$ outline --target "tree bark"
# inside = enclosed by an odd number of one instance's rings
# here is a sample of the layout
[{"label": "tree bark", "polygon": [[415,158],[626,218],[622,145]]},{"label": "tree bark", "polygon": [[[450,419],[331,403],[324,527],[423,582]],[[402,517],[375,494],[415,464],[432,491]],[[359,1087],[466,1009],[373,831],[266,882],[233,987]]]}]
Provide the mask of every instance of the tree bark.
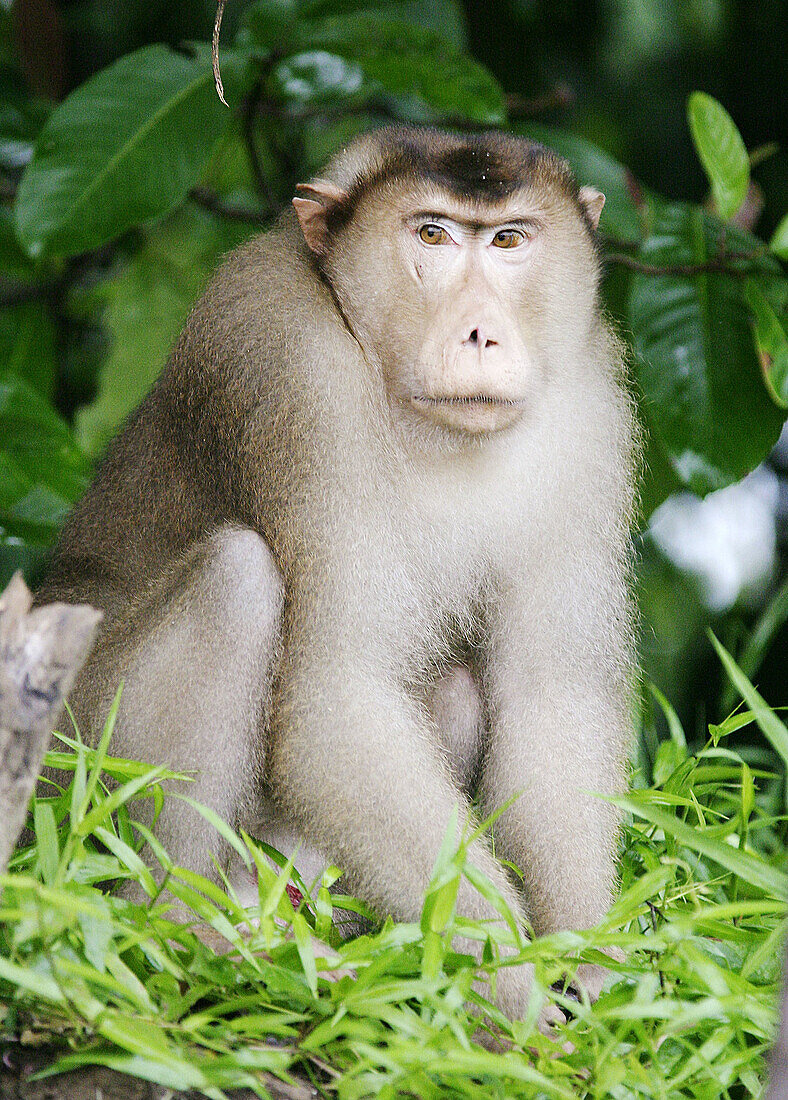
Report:
[{"label": "tree bark", "polygon": [[5,871],[11,852],[24,824],[28,805],[50,736],[67,694],[92,645],[102,614],[88,606],[57,603],[32,610],[32,597],[21,575],[16,573],[0,598],[0,873]]}]

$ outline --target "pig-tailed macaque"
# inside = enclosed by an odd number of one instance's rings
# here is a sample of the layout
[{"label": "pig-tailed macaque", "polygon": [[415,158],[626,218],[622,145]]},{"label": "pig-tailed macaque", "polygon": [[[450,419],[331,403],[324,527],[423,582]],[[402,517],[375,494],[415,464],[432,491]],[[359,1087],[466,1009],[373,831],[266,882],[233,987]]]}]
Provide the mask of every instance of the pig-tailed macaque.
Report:
[{"label": "pig-tailed macaque", "polygon": [[[540,145],[499,133],[471,136],[394,127],[364,135],[338,154],[320,177],[306,184],[274,228],[232,253],[197,303],[162,376],[110,448],[94,483],[68,520],[39,600],[89,601],[106,615],[98,643],[71,697],[85,736],[96,738],[121,678],[125,684],[112,751],[196,774],[188,792],[235,825],[256,822],[258,835],[276,845],[303,843],[345,869],[347,885],[379,913],[414,921],[455,806],[463,828],[520,794],[494,825],[494,855],[486,839],[473,843],[469,857],[538,934],[593,926],[609,909],[616,878],[617,813],[603,798],[624,788],[633,669],[629,539],[638,444],[620,348],[600,309],[596,228],[604,197],[595,189],[577,186],[565,162]],[[219,838],[189,806],[169,798],[157,831],[174,859],[210,876]],[[531,969],[503,967],[497,982],[498,1005],[513,1019],[525,1014]],[[463,917],[499,920],[493,906],[464,880],[456,903]],[[584,974],[593,995],[600,979],[590,966]],[[514,862],[524,878],[512,878],[500,861]]]}]

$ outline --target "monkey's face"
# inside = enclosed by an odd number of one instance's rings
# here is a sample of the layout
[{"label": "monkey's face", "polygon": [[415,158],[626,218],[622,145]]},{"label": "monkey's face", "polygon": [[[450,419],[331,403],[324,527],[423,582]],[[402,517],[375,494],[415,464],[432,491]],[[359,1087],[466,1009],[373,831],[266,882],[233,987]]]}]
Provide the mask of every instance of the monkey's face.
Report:
[{"label": "monkey's face", "polygon": [[436,423],[455,433],[476,435],[509,429],[532,413],[551,379],[560,381],[591,357],[584,353],[596,318],[599,272],[592,236],[605,198],[593,188],[578,188],[565,162],[540,145],[498,133],[470,136],[397,128],[366,135],[328,166],[329,178],[311,180],[293,201],[307,243],[317,257],[346,319],[372,367],[380,372],[392,407],[416,426]]},{"label": "monkey's face", "polygon": [[[551,338],[575,295],[574,260],[562,271],[562,220],[574,221],[575,242],[583,234],[579,212],[566,210],[566,198],[552,205],[542,189],[539,199],[525,188],[497,203],[461,199],[429,182],[404,189],[401,181],[391,181],[363,199],[327,259],[326,268],[355,334],[379,363],[391,402],[405,416],[437,423],[454,431],[479,435],[513,427],[535,404],[548,373],[555,343],[566,353],[566,340]],[[578,309],[571,310],[576,328]]]}]

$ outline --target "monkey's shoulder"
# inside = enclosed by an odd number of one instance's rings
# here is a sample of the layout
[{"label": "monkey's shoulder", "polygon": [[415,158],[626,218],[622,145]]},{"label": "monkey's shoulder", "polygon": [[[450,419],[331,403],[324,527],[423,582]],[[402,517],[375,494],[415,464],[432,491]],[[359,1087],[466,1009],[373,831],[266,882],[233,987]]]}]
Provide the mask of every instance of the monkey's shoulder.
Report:
[{"label": "monkey's shoulder", "polygon": [[280,420],[297,408],[302,422],[317,389],[341,386],[348,375],[348,364],[359,358],[360,350],[351,337],[329,287],[293,219],[284,215],[271,230],[250,240],[231,253],[215,273],[189,317],[160,381],[161,396],[171,418],[199,442],[209,413],[213,432],[222,424],[226,437],[242,434],[249,419],[265,415]]},{"label": "monkey's shoulder", "polygon": [[231,252],[213,275],[194,311],[199,319],[209,318],[212,328],[236,329],[239,321],[252,325],[246,331],[249,336],[263,319],[270,323],[289,318],[300,301],[307,303],[323,298],[327,292],[314,260],[292,218],[283,216],[267,231],[254,237]]}]

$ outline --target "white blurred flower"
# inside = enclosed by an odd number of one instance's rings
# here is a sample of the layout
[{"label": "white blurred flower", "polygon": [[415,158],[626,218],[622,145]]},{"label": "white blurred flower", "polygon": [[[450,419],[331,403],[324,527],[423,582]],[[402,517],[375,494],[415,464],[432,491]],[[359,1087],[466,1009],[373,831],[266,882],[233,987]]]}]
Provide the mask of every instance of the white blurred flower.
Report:
[{"label": "white blurred flower", "polygon": [[777,477],[769,468],[760,467],[741,482],[713,493],[703,499],[686,492],[674,494],[657,509],[651,518],[649,530],[654,542],[677,567],[695,577],[701,589],[705,604],[714,612],[726,611],[739,601],[751,599],[764,591],[772,579],[776,563],[776,514],[779,492]]}]

